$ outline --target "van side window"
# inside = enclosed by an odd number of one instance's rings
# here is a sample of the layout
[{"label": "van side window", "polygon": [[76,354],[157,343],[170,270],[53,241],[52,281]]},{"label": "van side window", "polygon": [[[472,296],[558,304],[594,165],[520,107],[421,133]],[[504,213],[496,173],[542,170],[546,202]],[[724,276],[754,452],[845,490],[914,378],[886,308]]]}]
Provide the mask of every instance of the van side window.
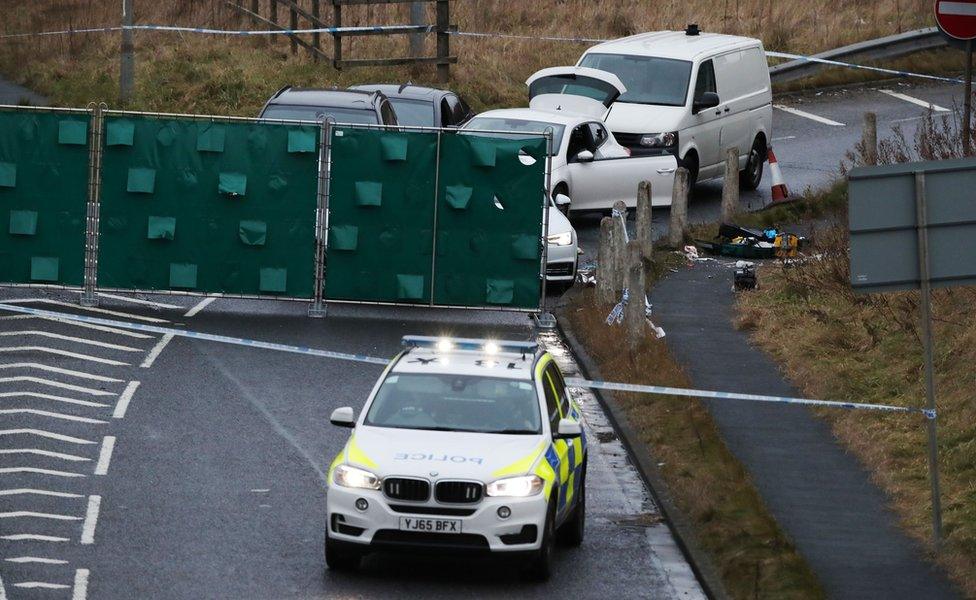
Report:
[{"label": "van side window", "polygon": [[707,92],[717,93],[715,74],[712,60],[708,60],[701,63],[699,67],[696,84],[694,100],[699,100]]}]

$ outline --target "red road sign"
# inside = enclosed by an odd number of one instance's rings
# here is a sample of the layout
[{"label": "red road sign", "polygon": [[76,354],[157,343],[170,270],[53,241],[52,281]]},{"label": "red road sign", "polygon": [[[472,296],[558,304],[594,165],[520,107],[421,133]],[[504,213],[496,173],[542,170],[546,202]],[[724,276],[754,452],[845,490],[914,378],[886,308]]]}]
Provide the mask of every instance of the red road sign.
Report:
[{"label": "red road sign", "polygon": [[935,11],[938,24],[944,33],[953,38],[960,40],[971,40],[976,39],[976,0],[935,0]]}]

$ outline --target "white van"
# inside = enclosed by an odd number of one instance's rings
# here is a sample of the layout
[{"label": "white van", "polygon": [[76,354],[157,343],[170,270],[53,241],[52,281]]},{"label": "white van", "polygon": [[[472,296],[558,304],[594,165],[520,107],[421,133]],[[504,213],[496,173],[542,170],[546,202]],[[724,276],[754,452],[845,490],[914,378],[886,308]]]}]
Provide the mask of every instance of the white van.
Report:
[{"label": "white van", "polygon": [[740,184],[745,189],[756,189],[761,181],[772,125],[772,98],[769,71],[762,43],[757,39],[700,32],[695,24],[683,32],[666,31],[642,34],[600,44],[587,49],[577,65],[614,73],[628,89],[609,108],[604,120],[619,143],[631,150],[633,156],[671,154],[688,170],[692,183],[723,176],[725,151],[733,147],[739,149]]}]

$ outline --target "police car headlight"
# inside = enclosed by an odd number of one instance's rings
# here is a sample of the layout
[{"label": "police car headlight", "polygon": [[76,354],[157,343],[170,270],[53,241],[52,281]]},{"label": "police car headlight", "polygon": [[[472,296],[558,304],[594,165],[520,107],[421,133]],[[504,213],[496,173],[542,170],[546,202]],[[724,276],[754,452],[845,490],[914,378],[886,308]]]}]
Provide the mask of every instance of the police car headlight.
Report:
[{"label": "police car headlight", "polygon": [[380,480],[378,476],[370,472],[347,465],[340,465],[334,469],[333,478],[334,484],[344,487],[366,489],[379,490],[381,486]]},{"label": "police car headlight", "polygon": [[544,486],[544,480],[538,476],[534,475],[528,475],[497,480],[486,485],[486,495],[494,497],[525,497],[535,495],[541,492]]},{"label": "police car headlight", "polygon": [[564,232],[562,233],[549,235],[547,238],[548,243],[552,245],[559,246],[567,246],[571,245],[573,240],[571,232]]}]

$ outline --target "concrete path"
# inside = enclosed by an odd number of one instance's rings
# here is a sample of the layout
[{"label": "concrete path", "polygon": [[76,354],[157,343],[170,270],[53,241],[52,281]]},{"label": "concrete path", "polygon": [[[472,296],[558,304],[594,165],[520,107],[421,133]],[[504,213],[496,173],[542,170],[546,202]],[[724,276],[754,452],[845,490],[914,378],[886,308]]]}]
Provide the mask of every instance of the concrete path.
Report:
[{"label": "concrete path", "polygon": [[[935,599],[960,597],[947,578],[924,558],[922,549],[901,530],[884,494],[871,482],[867,470],[835,440],[828,425],[803,407],[712,400],[708,405],[731,451],[747,467],[769,508],[821,580],[830,598],[857,599]],[[683,269],[658,283],[652,293],[655,321],[665,329],[669,346],[699,388],[798,397],[798,391],[786,382],[773,360],[751,344],[747,334],[732,327],[732,268],[712,261]]]},{"label": "concrete path", "polygon": [[37,94],[21,86],[9,82],[0,77],[0,105],[29,105],[44,106],[48,104],[48,100],[44,97]]}]

